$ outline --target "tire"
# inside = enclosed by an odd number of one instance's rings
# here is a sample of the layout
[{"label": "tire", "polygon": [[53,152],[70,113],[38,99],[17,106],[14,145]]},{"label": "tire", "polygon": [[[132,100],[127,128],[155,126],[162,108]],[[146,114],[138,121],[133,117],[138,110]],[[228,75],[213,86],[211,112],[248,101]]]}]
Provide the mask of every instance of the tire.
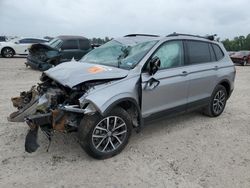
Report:
[{"label": "tire", "polygon": [[[128,142],[131,135],[132,129],[132,122],[130,117],[128,113],[123,109],[119,107],[114,108],[107,116],[103,117],[99,114],[95,114],[90,116],[87,115],[83,117],[78,128],[78,136],[80,144],[85,151],[91,156],[97,159],[104,159],[112,157],[120,153],[124,149]],[[109,126],[107,126],[107,122],[109,122]]]},{"label": "tire", "polygon": [[216,117],[222,114],[226,105],[227,99],[228,99],[228,95],[226,90],[224,86],[220,85],[218,85],[214,90],[210,98],[209,103],[205,109],[204,112],[205,115],[212,117]]},{"label": "tire", "polygon": [[6,47],[2,49],[1,54],[4,58],[11,58],[15,55],[15,51],[11,48],[10,47]]}]

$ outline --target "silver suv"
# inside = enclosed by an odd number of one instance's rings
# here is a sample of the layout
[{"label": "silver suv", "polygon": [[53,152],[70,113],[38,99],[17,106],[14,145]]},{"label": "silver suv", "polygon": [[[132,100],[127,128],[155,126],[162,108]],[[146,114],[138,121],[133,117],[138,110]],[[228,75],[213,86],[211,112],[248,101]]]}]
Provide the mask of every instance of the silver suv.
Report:
[{"label": "silver suv", "polygon": [[235,67],[222,44],[215,41],[213,36],[204,37],[176,33],[163,37],[152,35],[133,34],[115,39],[91,51],[78,62],[74,61],[61,64],[44,72],[41,77],[41,83],[32,87],[30,91],[22,92],[20,96],[12,98],[13,105],[19,110],[11,114],[8,119],[15,122],[26,121],[30,128],[25,140],[25,148],[27,152],[34,152],[38,147],[37,134],[39,127],[51,141],[54,131],[71,132],[77,130],[80,144],[87,153],[95,158],[102,159],[111,157],[122,151],[128,142],[133,128],[139,129],[147,120],[168,116],[169,114],[191,110],[198,108],[207,115],[213,117],[219,116],[224,110],[226,103],[234,88]]}]

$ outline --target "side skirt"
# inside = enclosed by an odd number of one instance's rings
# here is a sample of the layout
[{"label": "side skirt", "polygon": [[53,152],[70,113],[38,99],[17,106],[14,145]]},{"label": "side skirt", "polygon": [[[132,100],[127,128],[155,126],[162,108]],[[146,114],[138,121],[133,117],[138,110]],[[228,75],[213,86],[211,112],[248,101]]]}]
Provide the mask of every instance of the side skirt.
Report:
[{"label": "side skirt", "polygon": [[156,121],[163,120],[167,118],[179,115],[184,113],[193,111],[199,109],[203,108],[209,104],[210,97],[193,102],[183,105],[169,109],[162,111],[156,113],[144,118],[143,119],[144,124],[146,124],[146,125]]}]

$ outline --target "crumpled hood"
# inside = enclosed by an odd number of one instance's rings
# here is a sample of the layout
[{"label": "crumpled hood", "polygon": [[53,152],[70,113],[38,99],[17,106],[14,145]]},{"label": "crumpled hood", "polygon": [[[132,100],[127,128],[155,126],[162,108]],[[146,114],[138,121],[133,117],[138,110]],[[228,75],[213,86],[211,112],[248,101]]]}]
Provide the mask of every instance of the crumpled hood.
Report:
[{"label": "crumpled hood", "polygon": [[71,61],[71,62],[62,63],[57,66],[46,71],[45,72],[46,75],[61,84],[65,86],[67,86],[71,88],[81,83],[88,81],[96,80],[109,79],[117,79],[122,78],[127,76],[129,71],[123,69],[112,67],[102,65],[92,64],[84,62]]},{"label": "crumpled hood", "polygon": [[38,43],[31,45],[31,46],[29,50],[31,53],[36,51],[40,49],[43,49],[47,51],[51,50],[58,51],[57,49],[53,48],[47,44],[45,43]]}]

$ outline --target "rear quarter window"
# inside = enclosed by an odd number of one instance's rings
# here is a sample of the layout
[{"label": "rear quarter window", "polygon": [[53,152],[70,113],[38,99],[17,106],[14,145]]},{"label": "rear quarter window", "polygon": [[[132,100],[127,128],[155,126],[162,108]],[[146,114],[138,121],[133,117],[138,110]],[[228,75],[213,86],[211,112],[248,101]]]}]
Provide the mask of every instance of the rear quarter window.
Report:
[{"label": "rear quarter window", "polygon": [[80,48],[82,50],[87,50],[91,48],[91,45],[89,40],[79,40]]},{"label": "rear quarter window", "polygon": [[216,54],[216,59],[219,60],[223,58],[224,57],[224,53],[223,52],[219,46],[215,44],[212,44],[212,46],[214,50],[215,56]]},{"label": "rear quarter window", "polygon": [[76,40],[68,40],[64,41],[61,48],[64,50],[67,49],[65,50],[70,49],[78,49],[78,41]]},{"label": "rear quarter window", "polygon": [[205,42],[195,41],[187,41],[186,43],[188,62],[188,64],[197,64],[202,63],[211,62],[211,56],[210,54],[209,43]]}]

